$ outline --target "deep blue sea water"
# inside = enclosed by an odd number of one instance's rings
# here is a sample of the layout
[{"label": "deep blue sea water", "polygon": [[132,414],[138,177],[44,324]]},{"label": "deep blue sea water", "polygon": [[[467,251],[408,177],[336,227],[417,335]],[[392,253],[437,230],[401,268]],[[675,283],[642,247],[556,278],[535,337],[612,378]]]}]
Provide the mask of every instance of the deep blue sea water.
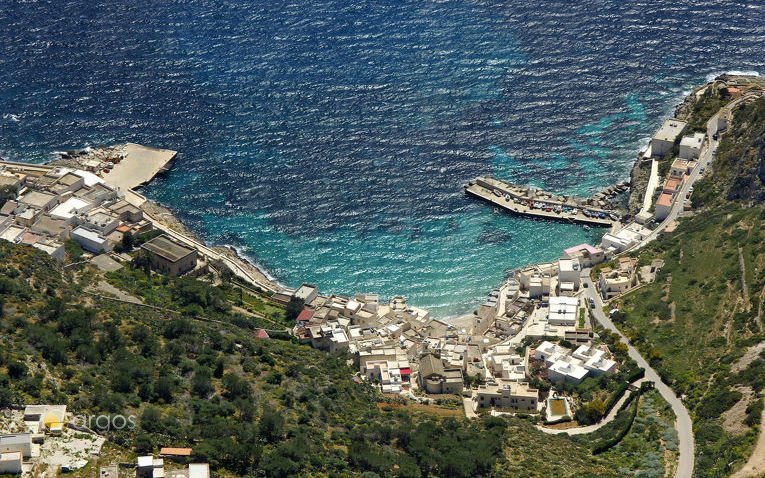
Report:
[{"label": "deep blue sea water", "polygon": [[43,161],[51,151],[130,140],[182,152],[171,174],[147,187],[146,194],[170,207],[209,243],[234,245],[285,283],[315,282],[326,292],[402,294],[441,317],[469,312],[511,267],[556,258],[564,247],[585,241],[596,242],[600,234],[577,226],[521,219],[498,213],[462,195],[462,183],[485,173],[562,192],[586,194],[625,178],[638,149],[686,91],[715,74],[730,70],[765,72],[765,4],[761,1],[638,1],[596,0],[544,2],[399,0],[393,1],[305,0],[301,2],[175,0],[118,2],[0,1],[0,154],[18,160]]}]

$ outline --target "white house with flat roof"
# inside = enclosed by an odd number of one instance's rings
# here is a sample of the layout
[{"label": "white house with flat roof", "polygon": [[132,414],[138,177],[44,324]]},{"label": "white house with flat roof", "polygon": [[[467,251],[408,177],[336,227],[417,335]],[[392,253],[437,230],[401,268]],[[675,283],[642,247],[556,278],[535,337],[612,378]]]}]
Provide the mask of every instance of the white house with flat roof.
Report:
[{"label": "white house with flat roof", "polygon": [[22,453],[18,452],[7,452],[5,453],[0,453],[0,475],[18,475],[22,473],[22,466],[23,460]]},{"label": "white house with flat roof", "polygon": [[651,140],[651,153],[653,157],[662,157],[670,153],[674,147],[674,143],[679,135],[681,134],[687,123],[677,119],[674,118],[665,120],[661,127],[653,137]]},{"label": "white house with flat roof", "polygon": [[24,204],[32,208],[41,210],[41,211],[46,212],[56,206],[59,202],[59,196],[44,191],[32,190],[23,195],[18,200],[19,203]]},{"label": "white house with flat roof", "polygon": [[19,434],[12,434],[0,435],[0,453],[12,453],[17,452],[21,453],[24,458],[28,458],[32,456],[32,433],[21,433]]},{"label": "white house with flat roof", "polygon": [[302,300],[306,304],[310,304],[313,300],[317,298],[318,294],[316,287],[308,284],[303,284],[294,292],[294,298]]},{"label": "white house with flat roof", "polygon": [[112,244],[105,238],[95,231],[80,226],[71,231],[71,238],[87,251],[92,252],[109,252],[112,248]]},{"label": "white house with flat roof", "polygon": [[487,408],[494,407],[504,409],[509,409],[528,412],[537,412],[539,394],[538,390],[531,387],[526,383],[511,382],[494,385],[488,385],[479,387],[475,396],[476,404],[478,408]]},{"label": "white house with flat roof", "polygon": [[588,370],[584,367],[582,362],[569,356],[565,359],[558,360],[550,366],[548,368],[548,377],[551,382],[560,382],[564,381],[576,383],[581,382],[588,374]]},{"label": "white house with flat roof", "polygon": [[581,267],[578,258],[571,258],[565,257],[558,260],[558,266],[559,286],[561,290],[564,290],[564,284],[567,285],[566,290],[572,289],[574,290],[578,290],[580,286]]},{"label": "white house with flat roof", "polygon": [[548,323],[557,326],[575,326],[577,321],[578,305],[579,301],[578,297],[555,296],[549,298],[549,306]]},{"label": "white house with flat roof", "polygon": [[205,463],[195,463],[189,464],[188,471],[188,478],[210,478],[210,471],[209,464]]},{"label": "white house with flat roof", "polygon": [[77,197],[70,197],[52,209],[48,215],[55,218],[68,220],[67,221],[71,224],[76,217],[89,211],[94,206],[89,202]]},{"label": "white house with flat roof", "polygon": [[684,159],[691,160],[698,159],[705,137],[705,133],[695,133],[692,135],[684,136],[681,140],[679,147],[678,157]]},{"label": "white house with flat roof", "polygon": [[605,261],[605,254],[603,250],[588,244],[582,244],[571,247],[564,250],[564,257],[578,260],[581,267],[591,267],[601,262]]}]

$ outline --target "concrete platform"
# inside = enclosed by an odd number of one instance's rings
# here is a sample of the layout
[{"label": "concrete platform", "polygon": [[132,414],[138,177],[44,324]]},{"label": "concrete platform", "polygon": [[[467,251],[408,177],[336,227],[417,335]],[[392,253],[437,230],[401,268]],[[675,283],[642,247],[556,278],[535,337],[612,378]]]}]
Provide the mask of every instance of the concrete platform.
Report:
[{"label": "concrete platform", "polygon": [[113,167],[109,173],[103,175],[104,180],[109,184],[116,187],[123,192],[140,186],[149,182],[158,174],[168,169],[177,152],[170,150],[155,148],[128,142],[125,146],[125,158]]}]

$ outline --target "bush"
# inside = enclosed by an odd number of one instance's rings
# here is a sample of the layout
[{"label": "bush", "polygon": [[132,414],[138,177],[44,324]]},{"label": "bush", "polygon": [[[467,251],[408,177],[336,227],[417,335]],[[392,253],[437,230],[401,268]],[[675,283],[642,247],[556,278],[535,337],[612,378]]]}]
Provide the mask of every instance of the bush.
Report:
[{"label": "bush", "polygon": [[724,412],[729,409],[741,399],[742,395],[740,392],[732,390],[719,390],[721,391],[716,391],[704,398],[703,400],[697,409],[697,413],[700,418],[706,419],[719,417]]},{"label": "bush", "polygon": [[758,399],[747,406],[746,411],[745,423],[749,426],[754,427],[760,423],[762,413],[765,406],[763,399]]}]

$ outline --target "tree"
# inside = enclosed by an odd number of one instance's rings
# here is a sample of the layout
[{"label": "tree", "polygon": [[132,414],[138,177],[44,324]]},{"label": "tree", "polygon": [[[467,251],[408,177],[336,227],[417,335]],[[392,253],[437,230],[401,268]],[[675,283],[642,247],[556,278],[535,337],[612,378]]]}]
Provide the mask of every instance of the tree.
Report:
[{"label": "tree", "polygon": [[269,408],[265,408],[259,422],[259,434],[262,439],[269,443],[273,443],[281,439],[283,435],[284,425],[284,419],[281,414],[276,413]]},{"label": "tree", "polygon": [[212,374],[208,368],[202,366],[194,375],[192,381],[192,394],[201,398],[206,399],[214,390],[211,379]]},{"label": "tree", "polygon": [[131,264],[133,268],[141,270],[147,275],[149,275],[151,270],[151,260],[148,253],[144,250],[140,250],[136,256],[132,260]]},{"label": "tree", "polygon": [[166,403],[172,403],[174,394],[176,388],[176,384],[174,379],[168,375],[164,375],[160,376],[156,383],[155,387],[155,391],[158,398],[162,400]]},{"label": "tree", "polygon": [[295,321],[304,308],[305,304],[303,300],[296,297],[292,297],[288,303],[286,307],[286,317],[288,321]]},{"label": "tree", "polygon": [[8,365],[7,363],[8,375],[13,379],[19,379],[23,377],[27,374],[28,370],[27,366],[23,363],[15,361],[9,361]]},{"label": "tree", "polygon": [[71,262],[77,262],[81,259],[84,252],[82,248],[78,243],[70,239],[65,242],[65,251],[69,258]]},{"label": "tree", "polygon": [[141,428],[147,432],[152,433],[156,433],[161,430],[161,426],[162,416],[161,411],[157,407],[153,406],[147,406],[141,416],[140,420],[140,424]]},{"label": "tree", "polygon": [[224,389],[223,396],[230,400],[241,399],[249,399],[252,391],[249,383],[244,379],[232,373],[227,373],[223,375],[222,382]]},{"label": "tree", "polygon": [[124,233],[121,242],[122,249],[127,252],[132,250],[134,245],[134,239],[133,234],[129,231]]}]

